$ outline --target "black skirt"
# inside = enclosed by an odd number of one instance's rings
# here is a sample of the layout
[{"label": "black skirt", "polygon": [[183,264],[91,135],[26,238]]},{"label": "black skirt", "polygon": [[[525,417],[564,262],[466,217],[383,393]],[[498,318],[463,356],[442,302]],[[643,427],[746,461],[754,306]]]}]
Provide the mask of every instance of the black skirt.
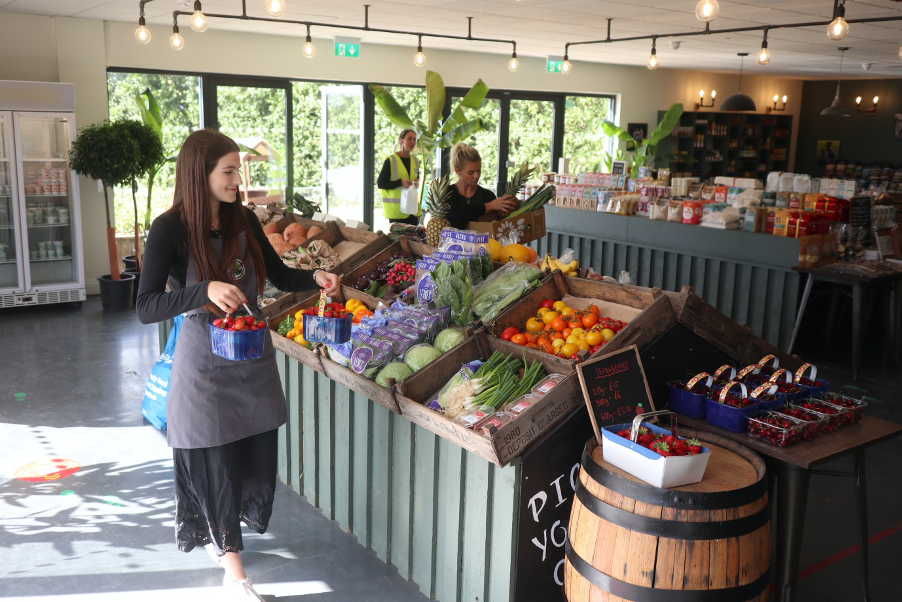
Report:
[{"label": "black skirt", "polygon": [[193,548],[213,543],[219,556],[227,552],[240,552],[243,548],[240,521],[260,534],[266,531],[272,511],[276,479],[277,459],[277,430],[272,430],[220,446],[190,449],[173,448],[176,504],[176,539],[179,550],[189,553]]}]

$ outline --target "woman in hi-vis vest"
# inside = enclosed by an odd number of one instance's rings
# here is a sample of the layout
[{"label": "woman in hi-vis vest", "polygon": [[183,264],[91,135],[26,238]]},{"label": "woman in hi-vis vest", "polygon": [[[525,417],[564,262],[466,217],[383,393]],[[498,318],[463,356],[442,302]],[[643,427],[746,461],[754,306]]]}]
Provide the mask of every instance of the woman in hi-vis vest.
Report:
[{"label": "woman in hi-vis vest", "polygon": [[407,214],[400,211],[401,190],[418,185],[418,161],[411,153],[416,145],[416,132],[411,129],[405,129],[400,133],[398,141],[400,149],[385,160],[376,184],[381,191],[384,217],[393,223],[398,222],[417,225],[421,214],[419,203],[416,214]]}]

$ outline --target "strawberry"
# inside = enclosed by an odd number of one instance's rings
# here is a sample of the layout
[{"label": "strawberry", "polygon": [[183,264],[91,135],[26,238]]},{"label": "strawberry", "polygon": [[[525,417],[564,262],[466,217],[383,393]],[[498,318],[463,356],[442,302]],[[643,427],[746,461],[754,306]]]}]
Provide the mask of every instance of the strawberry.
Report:
[{"label": "strawberry", "polygon": [[221,328],[223,323],[223,320],[221,319],[215,319],[212,323],[213,326],[217,328]]},{"label": "strawberry", "polygon": [[259,328],[265,328],[266,324],[264,321],[258,321],[255,325]]},{"label": "strawberry", "polygon": [[228,328],[232,326],[233,320],[230,316],[226,316],[222,321],[221,323],[224,328]]},{"label": "strawberry", "polygon": [[255,322],[255,320],[253,316],[246,316],[243,318],[247,327],[249,327],[254,326]]},{"label": "strawberry", "polygon": [[657,441],[652,444],[651,449],[660,455],[665,457],[669,457],[675,455],[671,452],[667,443],[663,441]]},{"label": "strawberry", "polygon": [[618,432],[617,433],[618,436],[628,439],[630,438],[630,431],[629,429],[625,429]]},{"label": "strawberry", "polygon": [[237,331],[243,331],[247,329],[246,322],[242,320],[238,319],[240,320],[237,320],[233,323],[232,328]]},{"label": "strawberry", "polygon": [[663,437],[662,438],[663,441],[669,445],[673,445],[676,441],[676,438],[671,434]]},{"label": "strawberry", "polygon": [[637,437],[637,443],[645,447],[650,447],[654,443],[656,439],[654,435],[650,433],[646,433]]},{"label": "strawberry", "polygon": [[693,454],[698,454],[702,452],[702,447],[701,442],[696,438],[684,441],[687,447],[687,452]]}]

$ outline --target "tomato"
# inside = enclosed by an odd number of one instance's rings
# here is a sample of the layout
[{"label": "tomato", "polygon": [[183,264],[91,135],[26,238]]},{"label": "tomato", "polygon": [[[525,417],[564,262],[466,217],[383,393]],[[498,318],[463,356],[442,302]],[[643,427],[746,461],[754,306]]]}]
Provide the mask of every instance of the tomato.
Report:
[{"label": "tomato", "polygon": [[567,336],[565,340],[567,344],[576,344],[576,342],[580,340],[578,336],[574,335],[570,334],[572,335]]},{"label": "tomato", "polygon": [[598,307],[593,304],[587,307],[588,311],[596,316],[600,316],[600,311]]},{"label": "tomato", "polygon": [[550,344],[545,344],[542,348],[542,349],[545,353],[552,354],[554,353],[554,347],[553,345],[549,343]]},{"label": "tomato", "polygon": [[544,328],[544,324],[539,320],[535,318],[529,318],[526,323],[526,331],[532,333],[536,333],[541,332]]},{"label": "tomato", "polygon": [[590,349],[590,346],[588,342],[584,339],[578,339],[575,343],[580,350],[586,350]]},{"label": "tomato", "polygon": [[574,314],[574,310],[572,308],[566,307],[561,311],[562,316],[567,317],[568,317]]},{"label": "tomato", "polygon": [[553,349],[557,350],[565,344],[563,339],[555,339],[552,343],[552,345]]},{"label": "tomato", "polygon": [[601,345],[596,345],[591,347],[590,348],[590,354],[594,354],[595,353],[601,349]]},{"label": "tomato", "polygon": [[552,321],[559,317],[558,313],[554,311],[548,311],[542,315],[542,320],[545,325],[551,325]]},{"label": "tomato", "polygon": [[537,316],[540,318],[546,313],[553,310],[550,309],[545,307],[541,307],[537,312]]},{"label": "tomato", "polygon": [[562,332],[555,332],[552,336],[552,340],[563,340],[566,338],[563,334]]},{"label": "tomato", "polygon": [[507,328],[500,333],[500,337],[504,340],[510,341],[514,335],[519,334],[519,330],[515,327],[512,326]]},{"label": "tomato", "polygon": [[563,319],[559,318],[560,317],[556,317],[550,321],[546,321],[545,324],[550,324],[553,329],[558,332],[562,332],[567,326]]},{"label": "tomato", "polygon": [[577,353],[580,349],[574,344],[570,344],[568,343],[561,346],[559,350],[565,357],[569,357]]},{"label": "tomato", "polygon": [[572,329],[571,330],[571,334],[581,338],[585,336],[585,330],[582,328],[574,328]]},{"label": "tomato", "polygon": [[577,353],[575,353],[570,356],[569,355],[569,359],[574,360],[578,362],[580,361]]},{"label": "tomato", "polygon": [[565,328],[562,332],[565,338],[569,337],[572,333],[572,329],[568,327],[569,328]]},{"label": "tomato", "polygon": [[582,319],[578,316],[572,316],[567,320],[567,325],[571,328],[578,328],[582,327]]},{"label": "tomato", "polygon": [[592,313],[589,313],[581,317],[582,324],[584,328],[590,328],[595,325],[598,321],[598,316]]},{"label": "tomato", "polygon": [[546,299],[541,302],[540,308],[544,308],[551,309],[555,306],[555,301],[551,299]]},{"label": "tomato", "polygon": [[511,337],[510,341],[518,345],[525,345],[527,342],[526,334],[518,333]]},{"label": "tomato", "polygon": [[601,333],[602,337],[605,342],[609,341],[610,339],[614,337],[615,333],[613,330],[606,328],[601,331]]},{"label": "tomato", "polygon": [[591,346],[596,346],[600,344],[603,340],[603,336],[600,332],[592,331],[587,334],[585,338],[586,342]]},{"label": "tomato", "polygon": [[567,307],[565,303],[562,301],[556,301],[555,303],[554,301],[552,306],[555,311],[562,312],[563,309]]}]

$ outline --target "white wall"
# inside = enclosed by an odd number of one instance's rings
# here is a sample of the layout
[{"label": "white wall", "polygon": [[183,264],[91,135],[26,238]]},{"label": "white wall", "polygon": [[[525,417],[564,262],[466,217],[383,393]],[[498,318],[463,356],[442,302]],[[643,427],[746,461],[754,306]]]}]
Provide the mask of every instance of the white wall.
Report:
[{"label": "white wall", "polygon": [[[112,67],[309,79],[423,85],[424,70],[413,65],[413,48],[367,44],[365,36],[360,60],[334,58],[329,38],[313,38],[318,50],[316,57],[308,60],[300,54],[303,38],[215,31],[215,25],[200,35],[183,26],[186,48],[175,52],[167,46],[170,29],[152,26],[152,43],[143,46],[134,41],[135,24],[77,19],[28,16],[5,13],[0,21],[0,79],[71,82],[76,84],[77,124],[79,128],[107,117],[106,67]],[[448,86],[468,87],[481,77],[491,88],[532,91],[552,91],[617,95],[620,123],[640,122],[655,128],[658,111],[680,101],[691,111],[700,89],[716,89],[721,100],[736,90],[739,76],[661,68],[653,72],[643,68],[575,62],[571,75],[545,74],[543,59],[520,56],[521,66],[515,74],[506,69],[508,55],[438,50],[428,50],[428,68],[440,73]],[[97,293],[96,275],[108,273],[104,232],[105,222],[102,199],[93,182],[82,179],[85,268],[90,293]],[[789,155],[792,166],[802,89],[802,80],[744,76],[743,89],[763,109],[774,94],[789,95],[788,113],[794,116],[792,148]]]}]

